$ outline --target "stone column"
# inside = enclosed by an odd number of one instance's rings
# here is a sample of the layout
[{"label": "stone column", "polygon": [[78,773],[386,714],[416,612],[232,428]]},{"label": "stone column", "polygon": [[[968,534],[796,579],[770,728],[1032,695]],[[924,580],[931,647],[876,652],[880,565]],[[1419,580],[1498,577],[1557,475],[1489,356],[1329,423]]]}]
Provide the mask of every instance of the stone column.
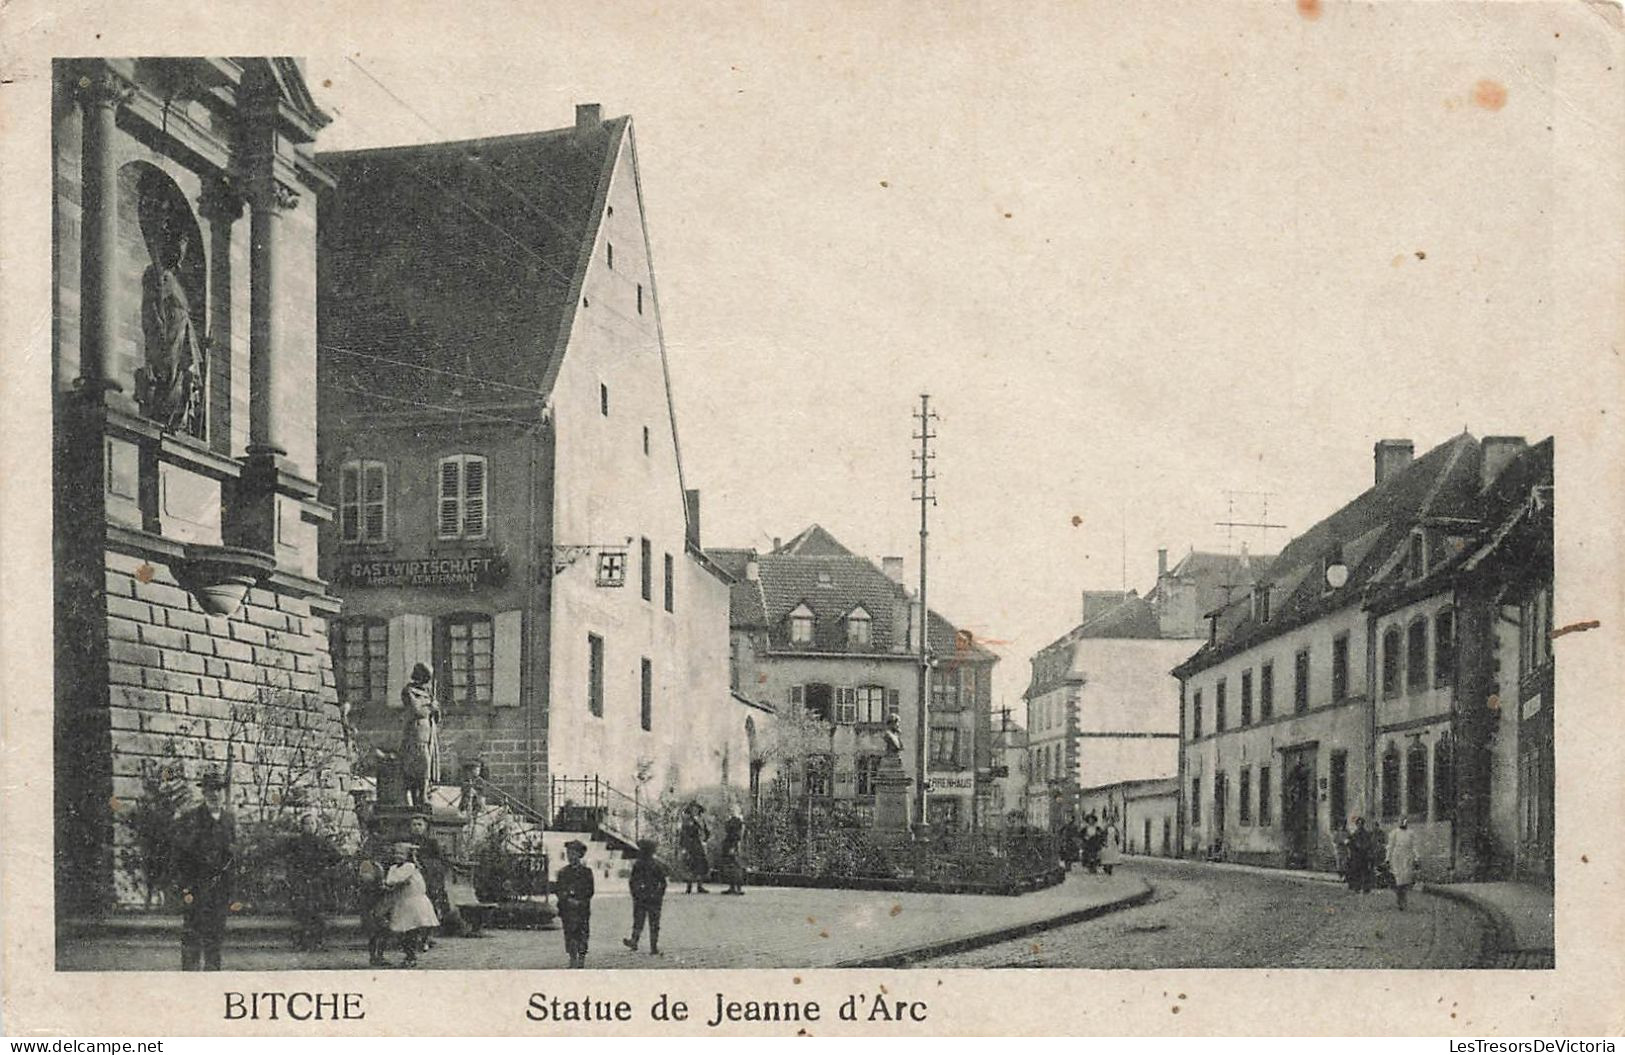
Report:
[{"label": "stone column", "polygon": [[209,441],[218,452],[231,452],[233,389],[247,380],[232,375],[233,354],[239,320],[233,318],[233,278],[232,247],[234,226],[243,211],[243,201],[233,185],[224,178],[208,182],[198,200],[197,213],[208,224],[209,302],[207,311],[209,342],[206,354],[208,359]]},{"label": "stone column", "polygon": [[250,355],[251,359],[250,434],[248,454],[278,458],[286,455],[288,449],[282,437],[284,426],[279,411],[287,402],[281,398],[286,371],[279,366],[281,354],[277,322],[278,286],[277,242],[283,214],[298,206],[299,193],[274,178],[267,178],[265,188],[254,196],[251,223],[251,259]]},{"label": "stone column", "polygon": [[87,394],[134,406],[117,377],[116,259],[117,255],[117,165],[113,147],[117,110],[134,97],[135,88],[107,66],[86,67],[74,83],[83,113],[82,154],[81,328],[80,347],[81,383]]}]

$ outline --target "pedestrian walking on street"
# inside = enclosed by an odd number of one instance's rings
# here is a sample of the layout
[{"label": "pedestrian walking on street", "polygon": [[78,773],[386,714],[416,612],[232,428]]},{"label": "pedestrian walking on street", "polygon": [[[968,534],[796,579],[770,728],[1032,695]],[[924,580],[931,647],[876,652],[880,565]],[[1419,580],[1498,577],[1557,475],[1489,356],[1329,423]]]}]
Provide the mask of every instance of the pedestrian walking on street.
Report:
[{"label": "pedestrian walking on street", "polygon": [[709,860],[706,848],[711,833],[704,820],[704,806],[696,800],[686,805],[679,833],[679,847],[686,880],[686,893],[694,893],[696,886],[700,894],[708,893],[703,883],[709,874]]},{"label": "pedestrian walking on street", "polygon": [[1348,845],[1349,835],[1346,823],[1340,820],[1335,824],[1332,834],[1332,839],[1334,851],[1334,867],[1339,876],[1346,880],[1348,875]]},{"label": "pedestrian walking on street", "polygon": [[199,781],[204,802],[179,818],[174,854],[184,909],[182,936],[182,970],[220,970],[222,946],[230,904],[230,892],[235,846],[235,817],[224,805],[227,782],[217,770],[211,770]]},{"label": "pedestrian walking on street", "polygon": [[1401,818],[1398,829],[1389,837],[1386,854],[1387,862],[1392,874],[1399,911],[1407,910],[1408,891],[1414,882],[1418,856],[1415,844],[1415,834],[1409,829],[1407,818]]},{"label": "pedestrian walking on street", "polygon": [[744,830],[744,822],[742,812],[737,805],[731,807],[730,815],[724,826],[724,832],[720,853],[722,873],[730,885],[723,893],[730,895],[743,895],[744,866],[742,856],[742,841]]},{"label": "pedestrian walking on street", "polygon": [[1354,830],[1348,840],[1347,882],[1351,891],[1358,893],[1370,893],[1375,863],[1373,855],[1373,842],[1371,832],[1366,828],[1364,817],[1356,817]]},{"label": "pedestrian walking on street", "polygon": [[399,842],[393,845],[392,864],[384,879],[384,885],[392,892],[389,929],[397,938],[404,955],[403,968],[415,968],[427,933],[438,926],[439,920],[427,895],[423,874],[413,859],[414,847],[410,842]]},{"label": "pedestrian walking on street", "polygon": [[1093,811],[1084,816],[1084,824],[1080,834],[1081,846],[1081,862],[1090,874],[1098,874],[1101,850],[1103,845],[1103,830],[1098,823],[1098,817]]},{"label": "pedestrian walking on street", "polygon": [[664,897],[667,885],[667,868],[656,858],[657,842],[650,838],[638,839],[638,856],[633,865],[629,882],[633,905],[633,920],[631,936],[623,941],[627,948],[637,951],[645,922],[648,927],[651,955],[661,956],[659,948],[660,924]]},{"label": "pedestrian walking on street", "polygon": [[1071,870],[1072,866],[1079,861],[1081,853],[1081,835],[1076,821],[1069,817],[1059,830],[1058,837],[1060,857],[1067,871]]},{"label": "pedestrian walking on street", "polygon": [[1121,862],[1121,835],[1115,823],[1109,823],[1101,829],[1101,848],[1099,854],[1100,865],[1107,876],[1112,876],[1114,867]]},{"label": "pedestrian walking on street", "polygon": [[569,956],[569,968],[584,969],[590,934],[591,901],[594,895],[594,878],[591,869],[582,863],[587,847],[581,841],[573,839],[565,844],[568,863],[558,871],[556,888],[559,916],[563,927],[566,950]]}]

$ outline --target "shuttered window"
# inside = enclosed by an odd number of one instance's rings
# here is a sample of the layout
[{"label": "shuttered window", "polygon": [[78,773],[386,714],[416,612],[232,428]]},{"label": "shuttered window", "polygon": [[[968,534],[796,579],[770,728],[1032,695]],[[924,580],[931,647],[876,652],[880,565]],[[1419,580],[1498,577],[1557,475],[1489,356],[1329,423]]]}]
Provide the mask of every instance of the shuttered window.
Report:
[{"label": "shuttered window", "polygon": [[438,621],[437,648],[439,652],[440,681],[443,703],[448,706],[462,707],[492,703],[495,639],[492,619],[487,614],[469,613],[443,617]]},{"label": "shuttered window", "polygon": [[339,517],[341,541],[353,543],[380,542],[387,539],[387,467],[380,461],[354,460],[343,463],[341,470]]},{"label": "shuttered window", "polygon": [[388,697],[388,625],[383,619],[353,618],[334,623],[335,630],[333,647],[340,700],[356,707],[383,705]]},{"label": "shuttered window", "polygon": [[437,534],[440,539],[485,538],[488,531],[488,474],[486,457],[478,455],[455,455],[440,459],[438,479],[438,517]]}]

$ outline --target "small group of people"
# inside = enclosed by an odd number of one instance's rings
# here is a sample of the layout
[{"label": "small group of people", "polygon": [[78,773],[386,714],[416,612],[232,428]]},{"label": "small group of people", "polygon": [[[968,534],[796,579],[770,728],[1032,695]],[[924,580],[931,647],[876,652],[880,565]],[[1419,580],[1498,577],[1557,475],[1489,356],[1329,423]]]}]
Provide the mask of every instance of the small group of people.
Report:
[{"label": "small group of people", "polygon": [[434,947],[433,936],[446,925],[460,926],[461,920],[455,906],[451,905],[445,884],[449,867],[437,840],[431,837],[426,817],[414,817],[411,822],[411,839],[392,842],[364,855],[357,870],[361,884],[361,915],[368,942],[369,966],[389,966],[385,952],[393,943],[403,954],[401,968],[418,967],[420,954]]},{"label": "small group of people", "polygon": [[[1408,819],[1402,817],[1394,831],[1386,834],[1378,827],[1368,828],[1364,817],[1356,816],[1340,847],[1344,877],[1351,891],[1364,894],[1390,882],[1395,890],[1398,908],[1402,911],[1407,910],[1408,894],[1415,881],[1418,856],[1414,834],[1409,827]],[[1379,885],[1379,874],[1384,868],[1387,873],[1380,877],[1384,882]]]},{"label": "small group of people", "polygon": [[[685,806],[679,828],[679,847],[687,893],[709,893],[703,882],[713,873],[708,848],[712,832],[706,821],[704,804],[694,801]],[[724,822],[723,835],[716,872],[729,884],[722,894],[743,895],[744,866],[742,857],[744,825],[742,812],[737,805],[731,808],[729,818]]]},{"label": "small group of people", "polygon": [[[591,904],[596,890],[593,870],[585,865],[586,844],[574,838],[564,845],[568,863],[559,870],[553,886],[570,968],[584,968],[590,939]],[[671,871],[658,856],[658,841],[642,837],[637,843],[637,854],[628,880],[633,909],[631,934],[621,942],[629,951],[638,951],[647,928],[650,955],[660,956],[661,918]],[[694,801],[685,806],[679,828],[678,849],[687,893],[709,893],[703,882],[712,871],[707,846],[710,836],[703,805]],[[723,894],[744,895],[742,854],[744,825],[742,811],[734,806],[724,826],[718,866],[729,885]]]},{"label": "small group of people", "polygon": [[1084,815],[1082,827],[1069,818],[1059,831],[1061,860],[1069,871],[1075,862],[1092,874],[1097,874],[1102,871],[1109,877],[1121,859],[1121,838],[1116,824],[1111,822],[1102,823],[1098,815],[1092,811]]}]

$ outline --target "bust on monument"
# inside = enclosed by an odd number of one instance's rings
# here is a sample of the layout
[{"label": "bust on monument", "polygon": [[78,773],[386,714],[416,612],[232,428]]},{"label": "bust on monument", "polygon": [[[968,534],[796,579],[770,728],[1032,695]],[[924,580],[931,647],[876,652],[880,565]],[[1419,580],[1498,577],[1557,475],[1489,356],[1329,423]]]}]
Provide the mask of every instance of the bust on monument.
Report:
[{"label": "bust on monument", "polygon": [[899,757],[903,749],[899,717],[895,714],[891,714],[887,719],[885,732],[883,738],[887,757]]}]

